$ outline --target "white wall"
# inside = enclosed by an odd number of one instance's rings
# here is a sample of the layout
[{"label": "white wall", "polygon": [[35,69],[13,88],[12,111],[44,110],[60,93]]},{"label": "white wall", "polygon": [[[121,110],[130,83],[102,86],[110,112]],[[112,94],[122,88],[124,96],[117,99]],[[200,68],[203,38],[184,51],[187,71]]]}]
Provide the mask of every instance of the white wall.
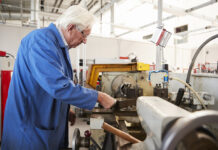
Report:
[{"label": "white wall", "polygon": [[[205,46],[201,51],[198,56],[196,60],[196,63],[206,63],[204,62],[217,63],[218,61],[218,38],[216,39],[210,43]],[[192,50],[192,56],[193,56],[197,49],[198,48]]]},{"label": "white wall", "polygon": [[[150,64],[155,63],[156,52],[156,48],[154,44],[147,42],[141,42],[119,39],[102,37],[94,36],[89,36],[87,44],[87,59],[104,58],[117,58],[121,56],[127,56],[132,52],[138,57],[139,61]],[[16,55],[19,44],[22,38],[31,31],[34,29],[32,28],[25,28],[0,25],[0,50],[6,51],[14,55]],[[191,49],[184,49],[176,47],[169,47],[164,48],[164,55],[171,68],[174,66],[182,68],[187,68],[190,62],[191,56]],[[73,67],[75,68],[76,49],[71,49],[70,52],[71,59]],[[81,54],[82,57],[82,51]]]},{"label": "white wall", "polygon": [[0,25],[0,50],[5,51],[14,55],[15,57],[20,43],[20,42],[24,36],[28,34],[29,32],[33,30],[33,28],[25,27],[18,27],[10,26]]}]

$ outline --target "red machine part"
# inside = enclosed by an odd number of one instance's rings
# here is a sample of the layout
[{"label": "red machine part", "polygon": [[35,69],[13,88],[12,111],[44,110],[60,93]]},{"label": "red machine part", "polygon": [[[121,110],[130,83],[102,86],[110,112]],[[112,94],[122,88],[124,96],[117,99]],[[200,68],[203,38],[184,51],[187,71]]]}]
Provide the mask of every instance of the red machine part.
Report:
[{"label": "red machine part", "polygon": [[156,45],[159,45],[166,31],[167,30],[163,29],[157,42]]},{"label": "red machine part", "polygon": [[2,51],[0,51],[0,56],[4,57],[5,55],[6,57],[6,52]]},{"label": "red machine part", "polygon": [[13,71],[5,71],[5,70],[3,71],[2,69],[1,74],[1,112],[2,110],[1,116],[2,114],[1,119],[2,117],[1,122],[1,132],[2,134],[3,128],[4,114],[6,101],[8,96],[8,91],[11,78],[11,72]]},{"label": "red machine part", "polygon": [[91,132],[88,130],[87,129],[84,133],[85,137],[90,137],[91,136]]}]

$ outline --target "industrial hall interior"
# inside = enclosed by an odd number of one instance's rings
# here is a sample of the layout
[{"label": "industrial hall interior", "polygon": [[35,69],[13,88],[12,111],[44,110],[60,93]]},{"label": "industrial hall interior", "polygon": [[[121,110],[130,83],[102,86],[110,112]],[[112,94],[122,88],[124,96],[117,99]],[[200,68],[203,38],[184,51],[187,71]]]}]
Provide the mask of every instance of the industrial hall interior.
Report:
[{"label": "industrial hall interior", "polygon": [[218,150],[218,0],[0,0],[0,122],[0,150]]}]

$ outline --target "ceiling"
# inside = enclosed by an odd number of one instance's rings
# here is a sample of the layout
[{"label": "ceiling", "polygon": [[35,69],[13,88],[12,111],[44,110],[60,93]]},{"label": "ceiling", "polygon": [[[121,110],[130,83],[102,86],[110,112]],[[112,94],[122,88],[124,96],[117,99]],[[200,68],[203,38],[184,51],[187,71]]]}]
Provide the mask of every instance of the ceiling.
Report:
[{"label": "ceiling", "polygon": [[[157,26],[158,0],[0,0],[0,22],[4,23],[18,21],[22,21],[22,25],[35,25],[39,19],[40,21],[40,27],[42,27],[53,21],[67,8],[72,5],[81,5],[85,7],[94,14],[98,18],[98,22],[95,25],[92,32],[97,35],[101,35],[110,37],[131,39],[138,40],[149,39]],[[163,2],[163,12],[162,14],[163,24],[166,29],[173,33],[174,39],[180,39],[187,35],[195,36],[198,32],[200,34],[206,31],[214,33],[218,31],[218,0],[168,0]],[[187,31],[175,34],[175,28],[183,25],[187,25]],[[176,41],[171,40],[172,43]]]}]

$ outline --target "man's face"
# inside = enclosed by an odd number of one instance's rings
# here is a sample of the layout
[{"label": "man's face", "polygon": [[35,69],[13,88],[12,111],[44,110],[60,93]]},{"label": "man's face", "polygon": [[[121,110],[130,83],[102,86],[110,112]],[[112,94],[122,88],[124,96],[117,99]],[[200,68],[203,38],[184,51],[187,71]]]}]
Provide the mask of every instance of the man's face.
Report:
[{"label": "man's face", "polygon": [[79,30],[76,26],[77,25],[74,25],[70,24],[65,31],[64,36],[67,43],[70,49],[71,48],[75,48],[82,43],[86,44],[87,38],[88,34],[89,35],[91,31],[92,30],[87,28],[82,31]]}]

